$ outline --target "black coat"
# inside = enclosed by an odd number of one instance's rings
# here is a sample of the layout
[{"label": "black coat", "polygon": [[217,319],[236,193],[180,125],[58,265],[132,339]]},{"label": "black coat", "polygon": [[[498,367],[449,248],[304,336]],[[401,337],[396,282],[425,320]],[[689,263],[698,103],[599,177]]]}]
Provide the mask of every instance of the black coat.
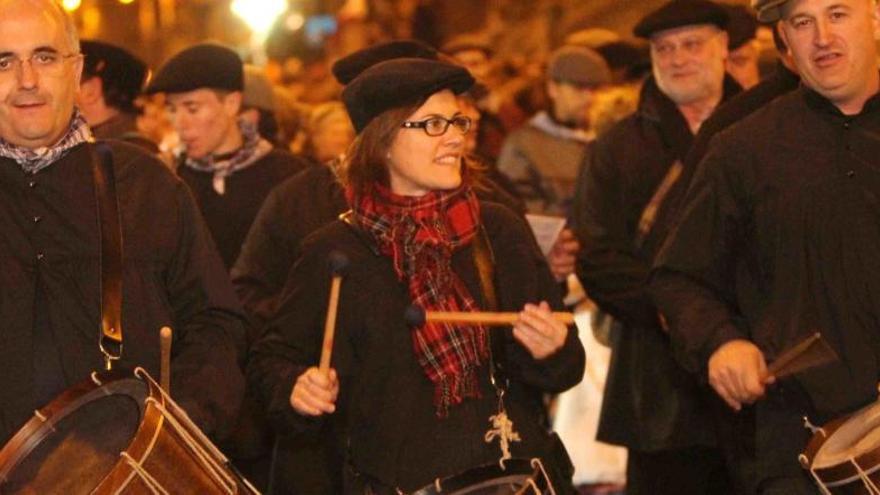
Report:
[{"label": "black coat", "polygon": [[231,268],[239,254],[247,234],[264,200],[271,190],[286,179],[309,166],[309,162],[282,150],[273,149],[270,153],[243,169],[237,171],[225,178],[225,191],[222,196],[213,189],[213,173],[201,171],[182,165],[178,169],[178,174],[192,190],[226,267]]},{"label": "black coat", "polygon": [[[600,307],[620,321],[620,331],[616,333],[597,435],[598,440],[644,451],[653,451],[714,444],[709,391],[674,361],[668,336],[660,327],[656,309],[645,288],[654,255],[659,246],[659,236],[653,230],[639,248],[635,241],[640,216],[673,162],[684,159],[693,141],[693,136],[684,117],[673,102],[661,92],[651,77],[643,88],[637,112],[616,125],[594,143],[579,177],[574,213],[576,233],[582,244],[576,271],[588,294]],[[725,98],[737,91],[738,87],[729,79],[725,80]]]},{"label": "black coat", "polygon": [[876,399],[876,386],[880,370],[880,220],[880,137],[880,98],[873,96],[859,115],[845,116],[829,101],[803,86],[771,102],[767,107],[718,135],[696,175],[680,224],[659,256],[652,286],[656,300],[670,324],[679,361],[694,371],[705,373],[709,357],[723,344],[735,338],[752,340],[771,363],[782,350],[818,330],[841,357],[840,362],[802,373],[774,387],[755,405],[755,449],[760,477],[801,475],[797,458],[810,433],[802,427],[804,414],[817,424]]},{"label": "black coat", "polygon": [[308,235],[338,218],[340,214],[348,209],[344,194],[333,171],[328,165],[313,164],[303,171],[284,181],[267,195],[242,246],[241,253],[231,271],[234,286],[252,321],[253,332],[259,332],[274,313],[289,271],[300,255],[302,242]]},{"label": "black coat", "polygon": [[735,95],[721,105],[701,126],[689,150],[682,162],[683,168],[681,176],[669,193],[658,212],[655,227],[657,239],[664,240],[674,227],[680,215],[680,211],[692,182],[698,166],[708,151],[713,138],[720,132],[767,105],[774,99],[799,87],[800,77],[788,69],[779,61],[774,73],[753,87]]},{"label": "black coat", "polygon": [[[0,443],[5,442],[46,400],[104,367],[97,343],[100,319],[100,238],[97,227],[95,193],[88,145],[80,145],[53,164],[32,175],[25,173],[12,159],[0,158],[0,316],[4,322],[0,334]],[[124,247],[122,323],[125,347],[119,367],[142,366],[159,379],[159,328],[168,325],[175,331],[172,352],[172,387],[175,397],[194,420],[210,434],[228,434],[240,404],[244,384],[237,360],[243,350],[244,333],[240,308],[207,229],[187,187],[154,157],[131,145],[112,141]]]},{"label": "black coat", "polygon": [[[303,254],[292,270],[278,314],[255,347],[248,368],[249,378],[262,394],[278,432],[286,437],[304,434],[322,422],[297,415],[288,400],[297,375],[318,362],[330,281],[327,254],[334,249],[343,251],[352,263],[342,284],[332,362],[340,377],[340,400],[336,418],[346,433],[349,465],[358,472],[388,485],[412,491],[433,481],[434,477],[452,475],[477,465],[498,462],[499,446],[482,441],[490,415],[497,413],[497,401],[484,366],[479,373],[481,396],[452,407],[448,417],[438,420],[433,402],[434,387],[418,364],[403,314],[410,301],[406,284],[397,279],[389,258],[377,254],[363,233],[338,220],[310,236],[303,248]],[[568,462],[562,446],[542,428],[542,392],[559,392],[576,384],[583,375],[584,355],[575,331],[571,331],[562,350],[544,361],[535,361],[513,340],[509,330],[494,329],[493,336],[503,339],[511,385],[504,402],[523,441],[511,444],[514,457],[539,457],[560,468],[562,479],[571,475],[564,467]],[[501,310],[518,311],[525,302],[547,300],[555,307],[561,306],[557,287],[523,219],[501,206],[482,202],[482,221],[494,252],[496,283]],[[453,254],[453,266],[483,308],[472,250],[470,245]]]}]

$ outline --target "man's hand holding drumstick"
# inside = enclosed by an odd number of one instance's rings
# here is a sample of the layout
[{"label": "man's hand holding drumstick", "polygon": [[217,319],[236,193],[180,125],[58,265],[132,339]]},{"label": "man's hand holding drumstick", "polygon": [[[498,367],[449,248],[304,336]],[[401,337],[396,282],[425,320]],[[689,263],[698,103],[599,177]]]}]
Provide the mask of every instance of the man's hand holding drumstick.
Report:
[{"label": "man's hand holding drumstick", "polygon": [[837,354],[822,337],[819,332],[815,332],[779,353],[775,360],[768,366],[762,352],[754,343],[743,339],[735,339],[720,346],[709,359],[708,370],[710,384],[732,409],[739,411],[743,404],[751,404],[765,395],[766,387],[781,379],[804,370],[839,360]]},{"label": "man's hand holding drumstick", "polygon": [[760,349],[750,341],[742,339],[736,339],[721,345],[711,356],[708,363],[708,373],[709,383],[720,397],[733,409],[737,411],[741,410],[743,404],[751,404],[763,397],[766,391],[766,387],[775,381],[775,376],[768,373],[765,358]]},{"label": "man's hand holding drumstick", "polygon": [[335,325],[342,277],[349,263],[345,255],[337,251],[332,251],[329,256],[332,274],[330,293],[319,367],[311,367],[297,378],[290,396],[290,405],[300,414],[311,416],[317,416],[334,413],[339,389],[339,384],[336,371],[330,367],[330,363],[335,333]]}]

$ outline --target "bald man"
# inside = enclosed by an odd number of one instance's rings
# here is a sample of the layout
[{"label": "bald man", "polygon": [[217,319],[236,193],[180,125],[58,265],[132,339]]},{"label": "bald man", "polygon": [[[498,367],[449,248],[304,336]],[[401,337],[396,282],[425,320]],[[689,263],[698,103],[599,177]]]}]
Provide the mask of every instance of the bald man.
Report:
[{"label": "bald man", "polygon": [[[775,23],[803,80],[801,87],[782,96],[716,138],[697,173],[678,229],[659,256],[653,284],[656,300],[670,328],[680,359],[689,369],[704,374],[715,392],[736,413],[732,422],[740,437],[754,440],[731,462],[738,473],[746,474],[751,491],[763,494],[817,493],[812,478],[797,462],[812,432],[804,427],[804,415],[817,425],[876,401],[880,361],[880,340],[877,335],[880,300],[880,169],[876,158],[880,152],[880,76],[877,63],[878,8],[874,0],[756,0],[760,20]],[[818,330],[841,359],[828,365],[779,380],[767,368],[785,350]]]},{"label": "bald man", "polygon": [[155,158],[135,146],[119,142],[97,143],[74,103],[83,63],[76,31],[67,14],[53,0],[0,0],[0,321],[0,444],[5,443],[34,413],[71,386],[89,377],[91,371],[103,369],[105,356],[99,346],[101,323],[101,243],[92,158],[94,151],[109,152],[117,194],[123,244],[122,347],[105,341],[105,350],[119,359],[115,367],[143,367],[156,377],[160,376],[159,328],[166,325],[174,328],[171,383],[179,403],[208,434],[220,438],[231,428],[244,387],[237,363],[243,342],[243,326],[234,292],[197,208],[185,185]]}]

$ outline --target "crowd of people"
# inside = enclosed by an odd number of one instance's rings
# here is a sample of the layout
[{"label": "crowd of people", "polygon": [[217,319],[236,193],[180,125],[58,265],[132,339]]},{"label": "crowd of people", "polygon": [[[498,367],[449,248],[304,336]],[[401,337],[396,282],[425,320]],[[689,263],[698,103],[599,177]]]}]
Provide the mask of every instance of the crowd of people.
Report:
[{"label": "crowd of people", "polygon": [[[520,466],[559,494],[829,494],[823,475],[799,458],[813,435],[803,418],[820,425],[875,403],[880,372],[880,166],[877,162],[880,8],[875,0],[753,0],[751,8],[706,0],[671,0],[640,18],[631,35],[594,27],[572,33],[542,60],[515,63],[499,58],[488,39],[476,33],[460,34],[436,48],[418,40],[383,40],[325,62],[320,83],[292,87],[222,43],[202,42],[176,53],[153,71],[128,49],[98,40],[80,40],[72,20],[54,0],[0,0],[0,315],[6,323],[0,333],[0,446],[8,441],[34,413],[108,363],[160,373],[159,328],[172,327],[171,386],[176,401],[254,487],[273,494],[392,494],[430,490],[477,467]],[[595,437],[565,441],[602,442],[626,448],[625,480],[573,480],[577,466],[553,428],[556,396],[579,384],[590,357],[563,311],[589,307],[593,332],[611,351]],[[121,325],[106,332],[108,264],[113,265],[101,168],[109,166],[120,244]],[[788,374],[769,364],[818,331],[836,360]],[[426,316],[436,313],[513,313],[507,324]],[[868,466],[846,484],[873,486]],[[335,321],[333,338],[326,340],[325,320]],[[760,48],[764,38],[773,38],[772,53]],[[116,330],[114,353],[104,341]]]}]

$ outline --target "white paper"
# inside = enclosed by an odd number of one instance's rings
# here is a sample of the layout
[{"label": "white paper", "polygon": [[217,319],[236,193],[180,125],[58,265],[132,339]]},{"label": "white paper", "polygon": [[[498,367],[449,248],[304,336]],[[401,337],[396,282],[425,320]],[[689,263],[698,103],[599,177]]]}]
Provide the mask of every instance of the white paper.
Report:
[{"label": "white paper", "polygon": [[531,214],[526,214],[526,218],[534,234],[544,256],[548,256],[553,246],[559,235],[565,226],[567,220],[563,217]]}]

